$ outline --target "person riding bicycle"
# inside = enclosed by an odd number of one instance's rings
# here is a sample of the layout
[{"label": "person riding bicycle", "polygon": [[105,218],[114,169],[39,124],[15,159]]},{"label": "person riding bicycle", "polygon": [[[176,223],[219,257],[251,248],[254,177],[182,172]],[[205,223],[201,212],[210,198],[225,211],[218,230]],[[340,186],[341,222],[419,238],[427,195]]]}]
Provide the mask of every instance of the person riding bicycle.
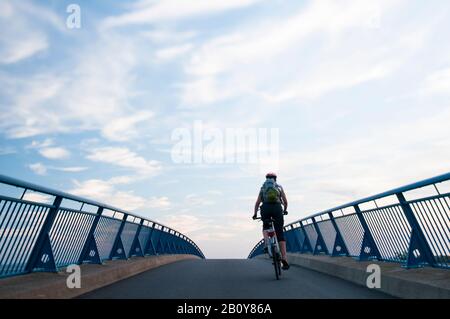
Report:
[{"label": "person riding bicycle", "polygon": [[[276,183],[277,175],[272,172],[266,174],[266,180],[259,193],[255,205],[253,219],[256,219],[258,210],[261,203],[261,218],[264,222],[272,217],[276,234],[280,247],[282,258],[283,269],[286,270],[290,268],[287,260],[286,247],[286,242],[283,229],[284,225],[284,220],[283,215],[287,213],[288,201],[283,188],[280,184]],[[264,241],[267,242],[266,234],[263,230]],[[266,224],[264,223],[263,229],[265,229]]]}]

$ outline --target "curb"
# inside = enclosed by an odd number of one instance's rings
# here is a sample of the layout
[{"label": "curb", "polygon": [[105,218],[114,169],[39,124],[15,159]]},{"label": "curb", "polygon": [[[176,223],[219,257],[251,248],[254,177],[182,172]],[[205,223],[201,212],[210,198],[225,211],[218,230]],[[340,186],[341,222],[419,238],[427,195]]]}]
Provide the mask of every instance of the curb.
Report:
[{"label": "curb", "polygon": [[[380,280],[381,286],[380,291],[395,297],[407,299],[450,299],[450,270],[427,267],[410,269],[402,268],[399,263],[372,261],[359,261],[349,257],[335,257],[319,255],[288,253],[288,259],[290,264],[327,274],[356,284],[362,286],[367,287],[367,279],[372,273],[367,271],[367,266],[373,264],[380,266],[381,275]],[[254,258],[267,258],[261,255]]]},{"label": "curb", "polygon": [[288,252],[288,257],[291,264],[293,264],[340,278],[366,287],[367,277],[372,274],[367,271],[367,266],[371,264],[376,264],[380,266],[381,274],[381,284],[380,291],[399,298],[416,299],[429,299],[433,298],[444,299],[450,299],[450,270],[433,268],[429,267],[410,269],[402,268],[400,264],[388,262],[370,261],[358,261],[350,257],[333,257],[321,255],[295,254]]},{"label": "curb", "polygon": [[84,264],[80,266],[81,270],[81,288],[69,289],[66,284],[66,280],[70,274],[63,269],[57,273],[38,272],[14,277],[0,279],[0,299],[66,299],[73,298],[138,274],[164,265],[184,260],[193,259],[198,259],[199,257],[192,255],[160,255],[162,256],[134,257],[128,260],[123,260],[105,261],[102,265],[92,264]]}]

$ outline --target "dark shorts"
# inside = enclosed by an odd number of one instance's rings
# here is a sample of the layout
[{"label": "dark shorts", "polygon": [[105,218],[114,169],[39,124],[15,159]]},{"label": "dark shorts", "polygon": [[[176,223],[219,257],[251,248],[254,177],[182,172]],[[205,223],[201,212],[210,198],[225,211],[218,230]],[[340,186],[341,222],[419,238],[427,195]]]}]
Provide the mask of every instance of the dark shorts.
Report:
[{"label": "dark shorts", "polygon": [[[270,218],[271,216],[274,220],[274,225],[278,241],[285,241],[283,228],[284,224],[283,211],[282,205],[278,203],[264,203],[261,207],[261,218],[263,221]],[[266,227],[266,225],[264,222],[264,227]]]}]

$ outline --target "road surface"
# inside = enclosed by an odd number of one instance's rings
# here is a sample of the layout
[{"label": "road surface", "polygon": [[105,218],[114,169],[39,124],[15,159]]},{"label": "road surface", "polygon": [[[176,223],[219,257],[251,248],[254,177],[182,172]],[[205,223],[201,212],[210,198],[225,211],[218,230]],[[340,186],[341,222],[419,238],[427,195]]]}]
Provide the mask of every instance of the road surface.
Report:
[{"label": "road surface", "polygon": [[334,298],[391,298],[391,297],[374,289],[370,289],[324,274],[296,266],[292,266],[288,271],[283,271],[281,279],[276,281],[272,265],[269,260],[255,259],[207,259],[205,260],[187,260],[174,263],[148,271],[80,296],[80,298],[144,298],[159,299],[265,299]]}]

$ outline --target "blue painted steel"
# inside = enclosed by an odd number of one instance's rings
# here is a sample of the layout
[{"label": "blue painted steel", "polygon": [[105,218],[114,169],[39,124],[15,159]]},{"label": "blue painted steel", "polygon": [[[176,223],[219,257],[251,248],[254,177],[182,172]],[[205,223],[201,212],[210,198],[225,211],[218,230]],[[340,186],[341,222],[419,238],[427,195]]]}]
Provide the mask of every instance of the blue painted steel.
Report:
[{"label": "blue painted steel", "polygon": [[[406,268],[428,266],[450,269],[450,193],[442,193],[437,186],[438,183],[450,180],[450,173],[441,175],[421,181],[329,209],[296,221],[284,227],[287,240],[287,248],[289,252],[310,253],[316,254],[323,253],[333,256],[351,256],[361,260],[377,259],[382,261],[399,262]],[[410,200],[406,200],[404,193],[421,188],[427,186],[434,186],[437,195]],[[261,243],[259,241],[248,255],[250,259],[263,253]],[[398,199],[396,203],[380,207],[376,201],[388,197]],[[362,205],[372,201],[376,208],[365,210],[361,210]]]},{"label": "blue painted steel", "polygon": [[332,252],[331,256],[349,256],[349,252],[346,244],[341,234],[341,233],[332,213],[328,213],[328,215],[333,226],[335,230],[336,234]]},{"label": "blue painted steel", "polygon": [[[19,198],[11,197],[0,194],[0,277],[12,276],[37,271],[55,271],[70,264],[99,263],[106,259],[113,258],[121,258],[125,259],[134,256],[142,256],[156,253],[155,242],[160,244],[160,253],[183,254],[192,254],[204,258],[203,252],[187,237],[166,226],[142,217],[108,205],[62,192],[39,186],[2,175],[0,175],[0,184],[21,188]],[[26,195],[28,191],[49,195],[54,199],[52,204],[42,203],[40,198],[26,201]],[[68,208],[64,207],[66,200],[80,203],[79,209]],[[122,219],[105,214],[105,210],[124,214]],[[92,212],[88,212],[89,207],[93,208]]]},{"label": "blue painted steel", "polygon": [[317,233],[317,238],[313,253],[314,255],[322,253],[327,254],[329,254],[324,240],[320,229],[317,224],[316,218],[314,217],[312,218],[314,227]]},{"label": "blue painted steel", "polygon": [[78,264],[82,264],[84,262],[88,262],[98,264],[102,263],[96,242],[94,234],[101,216],[103,211],[103,207],[99,207],[95,218],[88,235],[85,243],[82,249],[78,262]]}]

